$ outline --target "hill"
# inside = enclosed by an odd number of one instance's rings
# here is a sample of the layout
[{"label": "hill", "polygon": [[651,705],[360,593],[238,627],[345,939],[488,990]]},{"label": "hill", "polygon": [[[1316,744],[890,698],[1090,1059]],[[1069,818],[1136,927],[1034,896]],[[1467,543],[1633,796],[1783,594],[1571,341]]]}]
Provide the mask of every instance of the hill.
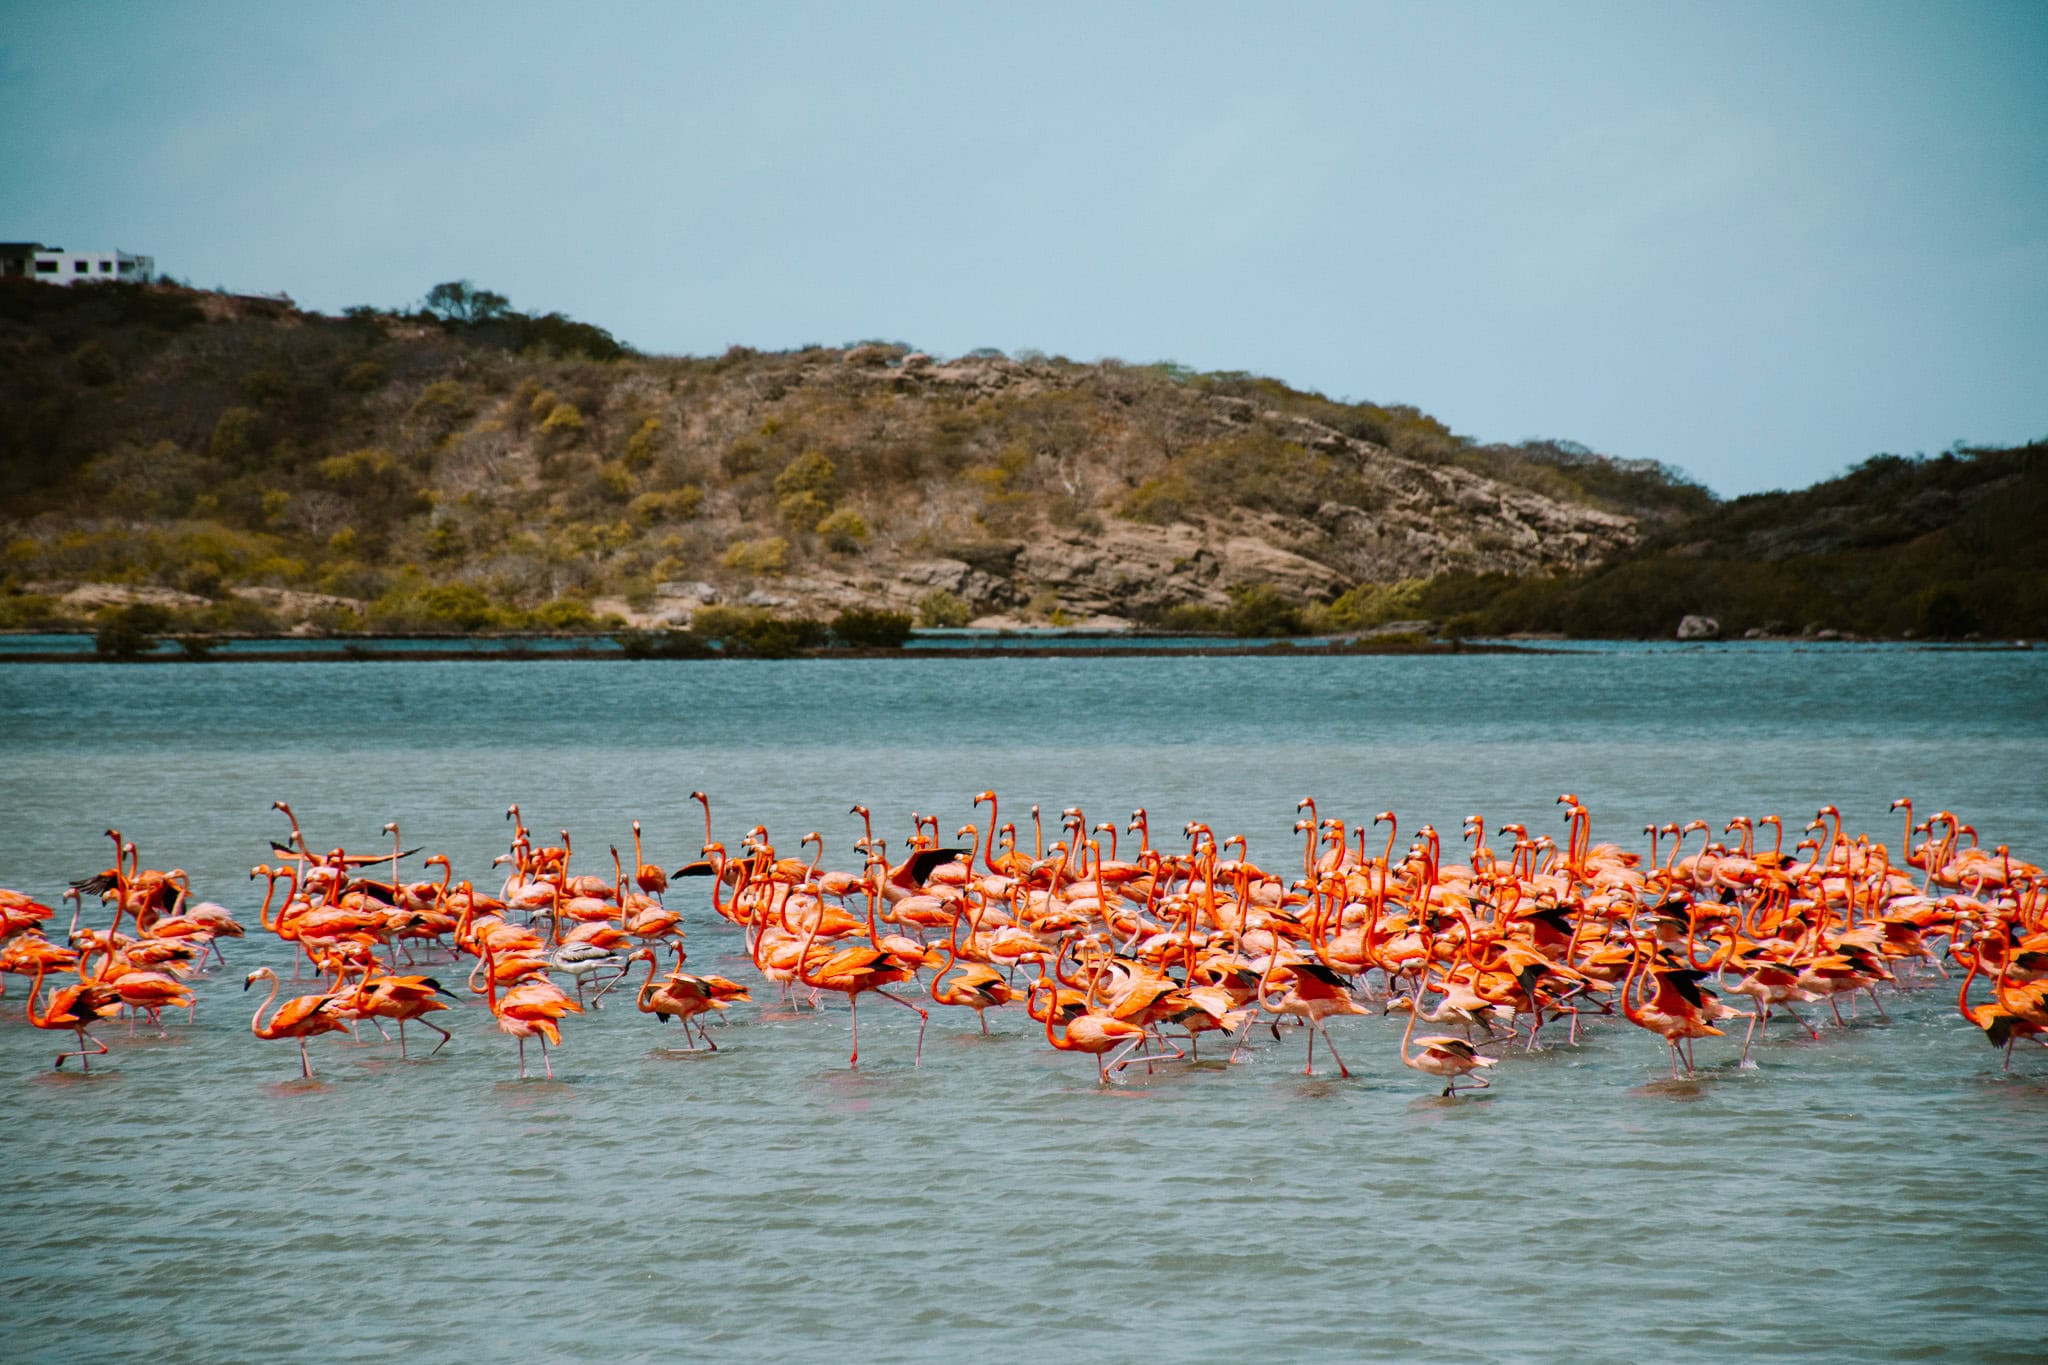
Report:
[{"label": "hill", "polygon": [[1432,615],[1455,634],[1498,634],[1521,630],[1624,637],[1667,635],[1685,613],[1714,616],[1724,633],[1815,634],[1825,631],[1899,638],[2033,637],[2048,635],[2048,480],[2048,442],[2017,447],[1953,450],[1934,457],[1873,456],[1839,477],[1802,490],[1751,495],[1719,503],[1708,512],[1658,526],[1597,571],[1561,577],[1452,574],[1419,588],[1402,610]]},{"label": "hill", "polygon": [[[0,449],[7,495],[0,623],[18,628],[83,619],[111,604],[149,600],[203,630],[578,628],[679,623],[712,604],[811,617],[859,606],[917,613],[925,622],[1116,622],[1271,631],[1427,617],[1465,627],[1668,634],[1680,613],[1713,609],[1709,567],[1761,562],[1752,538],[1809,555],[1892,554],[1855,529],[1875,486],[1723,503],[1672,471],[1555,442],[1482,447],[1410,406],[1339,402],[1259,376],[988,352],[938,359],[890,342],[692,358],[638,356],[589,323],[518,314],[494,294],[442,286],[436,312],[311,315],[278,300],[120,285],[71,290],[0,281]],[[1973,515],[1975,476],[1894,522],[1909,540]],[[1622,631],[1587,604],[1654,585]],[[1988,614],[1963,584],[1964,614]]]}]

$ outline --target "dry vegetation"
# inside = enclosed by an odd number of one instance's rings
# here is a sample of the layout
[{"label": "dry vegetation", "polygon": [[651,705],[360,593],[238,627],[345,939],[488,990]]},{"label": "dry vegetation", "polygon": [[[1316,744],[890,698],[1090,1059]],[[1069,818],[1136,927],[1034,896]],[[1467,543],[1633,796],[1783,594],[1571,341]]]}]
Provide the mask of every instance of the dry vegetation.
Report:
[{"label": "dry vegetation", "polygon": [[1467,626],[1611,630],[1618,615],[1568,611],[1640,543],[1704,564],[1695,528],[1744,510],[1653,464],[1609,460],[1565,443],[1478,447],[1414,408],[1338,402],[1255,376],[981,352],[943,362],[888,344],[695,358],[639,357],[588,325],[501,312],[471,319],[354,311],[341,320],[176,288],[65,290],[29,284],[0,289],[0,438],[8,488],[0,624],[24,628],[83,618],[107,602],[152,600],[188,629],[580,629],[679,622],[712,603],[818,616],[861,606],[915,612],[926,624],[1103,618],[1264,631],[1465,614]]}]

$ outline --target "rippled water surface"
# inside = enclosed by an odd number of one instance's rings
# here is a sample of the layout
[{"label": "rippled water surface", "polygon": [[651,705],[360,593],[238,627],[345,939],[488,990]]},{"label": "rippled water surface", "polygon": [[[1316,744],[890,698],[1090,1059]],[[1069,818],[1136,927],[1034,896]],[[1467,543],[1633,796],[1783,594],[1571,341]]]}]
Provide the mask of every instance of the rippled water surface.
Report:
[{"label": "rippled water surface", "polygon": [[[970,1018],[935,1017],[920,1070],[910,1066],[915,1019],[886,1005],[865,1009],[862,1069],[848,1072],[845,1007],[815,1017],[761,1005],[734,1009],[714,1057],[666,1053],[682,1040],[625,1003],[567,1023],[555,1081],[516,1082],[513,1046],[476,1006],[441,1015],[457,1036],[433,1061],[400,1063],[392,1047],[317,1039],[315,1085],[298,1081],[295,1048],[252,1039],[240,973],[287,956],[256,937],[227,945],[234,970],[203,983],[197,1022],[162,1040],[101,1028],[113,1050],[90,1079],[49,1072],[53,1038],[21,1022],[22,981],[0,1001],[0,1358],[24,1359],[777,1358],[820,1351],[869,1360],[1035,1351],[1054,1359],[1447,1357],[1639,1361],[1698,1358],[2040,1359],[2048,1256],[2037,1233],[2048,1169],[2048,1052],[2023,1049],[2009,1074],[1938,989],[1810,1041],[1776,1032],[1750,1072],[1709,1039],[1697,1082],[1671,1082],[1661,1042],[1623,1025],[1497,1068],[1491,1093],[1449,1102],[1397,1061],[1394,1019],[1333,1022],[1355,1080],[1302,1076],[1298,1034],[1236,1066],[1180,1067],[1104,1091],[1087,1058],[1055,1054],[1015,1008],[983,1039]],[[1470,812],[1560,832],[1553,798],[1571,790],[1593,807],[1596,836],[1633,844],[1645,822],[1781,812],[1795,830],[1823,800],[1895,846],[1894,795],[1948,806],[2023,857],[2048,851],[2048,654],[1736,649],[1504,657],[726,663],[523,662],[0,667],[0,883],[45,895],[108,863],[107,825],[137,840],[146,865],[186,867],[198,892],[256,918],[248,871],[285,827],[267,804],[289,798],[316,845],[376,849],[385,820],[483,882],[516,798],[537,832],[571,829],[581,870],[601,871],[641,817],[655,862],[690,857],[703,833],[688,791],[708,790],[726,843],[759,820],[789,849],[811,828],[849,865],[859,800],[899,839],[912,808],[964,823],[974,791],[998,788],[1006,819],[1080,803],[1093,823],[1148,805],[1158,832],[1199,816],[1274,867],[1300,856],[1288,830],[1305,793],[1357,824],[1384,807],[1450,831]],[[754,979],[697,885],[684,893],[693,965]]]}]

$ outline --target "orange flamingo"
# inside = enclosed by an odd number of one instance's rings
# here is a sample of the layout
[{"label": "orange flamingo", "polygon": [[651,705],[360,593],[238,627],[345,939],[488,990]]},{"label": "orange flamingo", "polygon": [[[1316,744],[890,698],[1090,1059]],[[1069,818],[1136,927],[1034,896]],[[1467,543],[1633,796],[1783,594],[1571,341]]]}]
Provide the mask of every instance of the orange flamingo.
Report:
[{"label": "orange flamingo", "polygon": [[261,978],[271,982],[271,990],[252,1017],[251,1028],[255,1036],[266,1041],[289,1037],[297,1040],[301,1051],[303,1077],[310,1079],[312,1075],[306,1044],[309,1038],[323,1033],[347,1031],[347,1022],[334,1010],[339,998],[331,994],[297,996],[278,1009],[266,1025],[262,1015],[276,998],[281,988],[281,983],[273,970],[265,965],[250,972],[245,979],[244,991]]},{"label": "orange flamingo", "polygon": [[[1037,1016],[1033,1003],[1042,987],[1050,995],[1043,1017],[1047,1042],[1057,1050],[1083,1052],[1097,1057],[1099,1081],[1107,1085],[1112,1071],[1120,1069],[1134,1059],[1134,1051],[1146,1038],[1145,1028],[1092,1010],[1075,1013],[1068,1018],[1064,1035],[1054,1033],[1054,1016],[1059,1013],[1058,986],[1048,977],[1041,975],[1027,992],[1027,1009]],[[1105,1055],[1119,1048],[1125,1049],[1112,1063]]]},{"label": "orange flamingo", "polygon": [[869,945],[849,947],[827,956],[813,970],[813,948],[822,914],[812,920],[795,961],[796,976],[804,985],[847,995],[852,1016],[852,1050],[849,1066],[858,1066],[857,1001],[862,993],[872,993],[919,1014],[920,1028],[914,1065],[921,1065],[921,1048],[930,1012],[884,989],[887,985],[915,979],[916,961],[906,961],[875,943],[874,908],[881,891],[884,865],[878,858],[870,863],[868,911]]},{"label": "orange flamingo", "polygon": [[107,1053],[108,1049],[104,1043],[89,1034],[88,1029],[95,1019],[112,1015],[122,1007],[118,996],[109,988],[89,980],[53,991],[47,1007],[40,1014],[37,1009],[37,997],[52,960],[46,957],[38,961],[27,1005],[27,1019],[39,1029],[75,1031],[79,1041],[79,1049],[57,1054],[52,1068],[60,1069],[67,1057],[80,1057],[82,1071],[90,1073],[89,1056]]}]

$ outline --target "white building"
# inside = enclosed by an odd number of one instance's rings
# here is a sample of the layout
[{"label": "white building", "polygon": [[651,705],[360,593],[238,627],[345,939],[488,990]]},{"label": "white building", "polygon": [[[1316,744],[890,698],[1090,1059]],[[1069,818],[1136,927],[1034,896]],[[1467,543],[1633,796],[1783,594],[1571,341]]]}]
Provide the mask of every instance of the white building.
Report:
[{"label": "white building", "polygon": [[0,243],[0,274],[25,276],[45,283],[64,285],[103,281],[146,282],[156,277],[153,257],[121,252],[74,252],[37,243]]}]

